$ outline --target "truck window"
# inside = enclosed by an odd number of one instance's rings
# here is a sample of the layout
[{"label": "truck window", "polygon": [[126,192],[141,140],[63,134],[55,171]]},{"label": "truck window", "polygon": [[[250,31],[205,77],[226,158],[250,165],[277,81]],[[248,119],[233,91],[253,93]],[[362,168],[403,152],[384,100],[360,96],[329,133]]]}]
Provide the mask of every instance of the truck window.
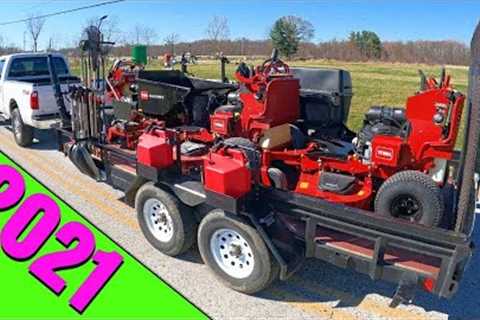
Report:
[{"label": "truck window", "polygon": [[5,60],[0,60],[0,80],[1,78],[3,73],[3,69],[5,64]]},{"label": "truck window", "polygon": [[[10,69],[8,76],[13,78],[31,76],[49,76],[49,72],[47,60],[47,57],[25,57],[23,58],[14,58],[11,64]],[[58,75],[64,75],[68,74],[68,68],[63,58],[57,57],[53,57],[53,61],[55,69]]]}]

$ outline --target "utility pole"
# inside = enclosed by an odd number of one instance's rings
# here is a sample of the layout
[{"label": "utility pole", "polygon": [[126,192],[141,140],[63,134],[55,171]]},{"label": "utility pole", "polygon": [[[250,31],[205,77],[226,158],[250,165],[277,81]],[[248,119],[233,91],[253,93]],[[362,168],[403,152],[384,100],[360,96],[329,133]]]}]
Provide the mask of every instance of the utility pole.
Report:
[{"label": "utility pole", "polygon": [[24,31],[23,34],[23,50],[25,53],[26,49],[26,31]]}]

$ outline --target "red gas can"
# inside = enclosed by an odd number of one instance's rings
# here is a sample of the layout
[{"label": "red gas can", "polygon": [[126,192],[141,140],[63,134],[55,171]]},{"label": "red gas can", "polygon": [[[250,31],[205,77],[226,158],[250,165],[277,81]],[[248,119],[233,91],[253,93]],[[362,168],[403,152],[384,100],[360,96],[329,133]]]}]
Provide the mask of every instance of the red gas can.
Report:
[{"label": "red gas can", "polygon": [[137,146],[137,162],[147,166],[155,167],[159,169],[168,167],[174,164],[172,137],[172,133],[161,130],[153,130],[153,131],[145,133],[140,136],[138,145]]},{"label": "red gas can", "polygon": [[213,153],[205,160],[204,167],[204,177],[205,189],[218,193],[227,195],[236,198],[238,198],[248,193],[251,189],[251,175],[250,171],[246,166],[246,162],[242,152],[235,150],[229,150],[230,155],[225,155]]}]

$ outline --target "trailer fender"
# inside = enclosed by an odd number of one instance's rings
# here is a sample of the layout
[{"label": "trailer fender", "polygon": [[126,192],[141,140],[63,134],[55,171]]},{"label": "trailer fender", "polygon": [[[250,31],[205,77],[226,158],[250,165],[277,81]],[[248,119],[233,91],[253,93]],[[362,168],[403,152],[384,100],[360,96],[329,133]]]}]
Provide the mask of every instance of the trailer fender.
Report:
[{"label": "trailer fender", "polygon": [[184,182],[174,183],[171,188],[177,197],[185,204],[191,207],[198,206],[206,201],[206,197],[205,192],[203,186],[201,182],[193,181],[186,181]]},{"label": "trailer fender", "polygon": [[85,145],[85,143],[80,142],[76,143],[68,149],[68,157],[77,168],[83,173],[93,178],[99,182],[101,178],[99,170],[92,158]]},{"label": "trailer fender", "polygon": [[125,190],[124,200],[128,205],[133,207],[135,204],[135,200],[136,194],[139,188],[146,183],[150,181],[149,180],[141,176],[136,176],[136,177],[132,182],[126,191]]}]

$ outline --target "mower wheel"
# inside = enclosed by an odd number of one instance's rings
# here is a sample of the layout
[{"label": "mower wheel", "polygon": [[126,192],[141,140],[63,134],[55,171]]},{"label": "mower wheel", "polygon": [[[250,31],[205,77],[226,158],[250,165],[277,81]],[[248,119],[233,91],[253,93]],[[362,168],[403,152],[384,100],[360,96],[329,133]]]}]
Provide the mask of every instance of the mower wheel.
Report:
[{"label": "mower wheel", "polygon": [[137,192],[135,200],[135,206],[137,213],[137,218],[141,229],[144,235],[151,245],[163,253],[170,256],[175,256],[183,253],[190,249],[196,238],[197,223],[193,211],[182,203],[173,195],[149,182],[142,186]]},{"label": "mower wheel", "polygon": [[279,272],[279,268],[278,264],[271,254],[258,232],[251,226],[235,215],[227,213],[219,209],[215,209],[206,215],[200,224],[198,234],[198,247],[203,260],[219,280],[227,286],[237,291],[251,294],[262,290],[269,286],[278,276]]},{"label": "mower wheel", "polygon": [[15,142],[22,147],[27,147],[31,145],[33,141],[33,129],[31,126],[24,124],[23,120],[22,120],[20,112],[18,108],[14,108],[11,113],[11,120],[14,137]]},{"label": "mower wheel", "polygon": [[421,224],[430,227],[437,227],[441,222],[445,207],[443,197],[439,186],[427,175],[418,171],[402,171],[392,176],[385,181],[380,188],[375,199],[375,211],[379,214],[407,220]]}]

